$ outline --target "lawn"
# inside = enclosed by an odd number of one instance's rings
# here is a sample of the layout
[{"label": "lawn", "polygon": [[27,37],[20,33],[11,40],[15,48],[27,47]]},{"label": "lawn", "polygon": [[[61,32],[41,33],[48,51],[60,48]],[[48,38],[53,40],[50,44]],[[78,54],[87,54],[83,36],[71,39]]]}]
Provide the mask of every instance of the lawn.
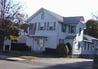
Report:
[{"label": "lawn", "polygon": [[29,60],[37,59],[38,57],[32,55],[27,53],[28,52],[24,53],[26,52],[21,53],[23,52],[3,52],[1,53],[0,51],[1,56],[2,55],[13,57],[21,58]]}]

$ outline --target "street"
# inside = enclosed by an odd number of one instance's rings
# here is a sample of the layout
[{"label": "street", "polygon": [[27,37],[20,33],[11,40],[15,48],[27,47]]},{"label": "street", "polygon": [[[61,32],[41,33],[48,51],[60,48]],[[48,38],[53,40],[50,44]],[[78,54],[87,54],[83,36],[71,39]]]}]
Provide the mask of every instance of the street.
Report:
[{"label": "street", "polygon": [[40,68],[42,66],[38,66],[36,63],[35,65],[33,64],[23,63],[14,61],[10,61],[0,60],[0,69],[31,69]]},{"label": "street", "polygon": [[40,59],[32,60],[28,60],[18,61],[14,61],[0,60],[0,69],[92,69],[92,59],[88,59],[74,58],[69,59],[71,58],[38,58]]}]

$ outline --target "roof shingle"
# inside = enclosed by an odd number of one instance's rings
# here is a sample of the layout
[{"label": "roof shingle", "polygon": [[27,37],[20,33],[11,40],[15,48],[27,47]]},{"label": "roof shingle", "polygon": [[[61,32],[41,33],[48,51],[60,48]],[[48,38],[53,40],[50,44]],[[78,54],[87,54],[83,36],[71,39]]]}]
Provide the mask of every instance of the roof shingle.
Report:
[{"label": "roof shingle", "polygon": [[74,17],[64,17],[63,20],[65,24],[70,24],[68,23],[73,24],[74,23],[75,24],[79,23],[83,17],[84,16],[78,16]]},{"label": "roof shingle", "polygon": [[35,16],[41,12],[47,13],[57,19],[57,20],[66,24],[71,24],[69,23],[73,24],[76,24],[80,22],[81,18],[85,19],[83,17],[83,16],[70,17],[64,17],[57,14],[46,9],[42,8],[40,9],[33,15],[28,19],[27,18],[27,22],[31,21]]}]

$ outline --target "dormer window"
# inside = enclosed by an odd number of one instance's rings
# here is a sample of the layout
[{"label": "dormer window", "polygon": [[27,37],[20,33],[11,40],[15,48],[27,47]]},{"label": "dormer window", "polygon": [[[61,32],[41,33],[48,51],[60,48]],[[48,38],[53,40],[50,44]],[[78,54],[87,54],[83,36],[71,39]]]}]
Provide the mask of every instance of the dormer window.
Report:
[{"label": "dormer window", "polygon": [[62,28],[61,26],[62,30],[62,32],[66,32],[66,25],[64,24],[62,24]]},{"label": "dormer window", "polygon": [[76,26],[74,25],[69,25],[69,33],[75,33],[76,31]]},{"label": "dormer window", "polygon": [[41,14],[41,18],[43,21],[44,17],[44,12],[42,12]]},{"label": "dormer window", "polygon": [[79,35],[81,35],[81,27],[79,30]]}]

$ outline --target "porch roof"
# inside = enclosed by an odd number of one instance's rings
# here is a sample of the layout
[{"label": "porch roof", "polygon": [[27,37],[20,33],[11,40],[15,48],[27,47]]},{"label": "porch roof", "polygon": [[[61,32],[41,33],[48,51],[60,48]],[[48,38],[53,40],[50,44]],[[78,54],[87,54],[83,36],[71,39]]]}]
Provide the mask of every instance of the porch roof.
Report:
[{"label": "porch roof", "polygon": [[94,37],[87,35],[83,35],[83,41],[91,43],[93,43],[93,40],[97,40],[98,42],[98,39]]},{"label": "porch roof", "polygon": [[29,35],[29,37],[30,37],[37,38],[35,37],[40,38],[47,38],[47,36],[37,35]]},{"label": "porch roof", "polygon": [[63,19],[65,24],[77,24],[82,20],[84,20],[83,16],[78,16],[74,17],[64,17]]},{"label": "porch roof", "polygon": [[74,39],[76,37],[74,35],[70,35],[65,38],[66,39]]},{"label": "porch roof", "polygon": [[83,40],[86,40],[92,42],[92,40],[98,40],[98,39],[89,35],[83,35]]}]

